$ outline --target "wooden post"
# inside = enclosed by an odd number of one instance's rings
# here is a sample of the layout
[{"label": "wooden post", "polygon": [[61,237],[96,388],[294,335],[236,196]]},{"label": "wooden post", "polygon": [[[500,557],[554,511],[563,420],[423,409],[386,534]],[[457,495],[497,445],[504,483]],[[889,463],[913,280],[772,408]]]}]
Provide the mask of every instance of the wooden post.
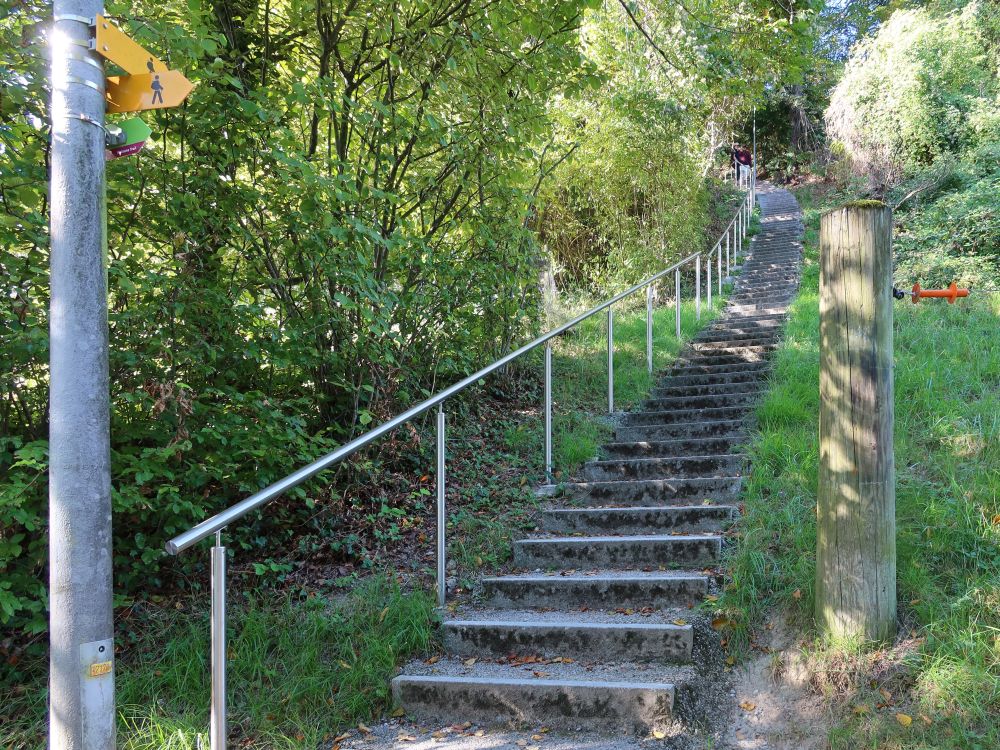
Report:
[{"label": "wooden post", "polygon": [[879,201],[860,201],[830,211],[820,218],[820,455],[817,524],[816,618],[820,628],[835,638],[881,641],[894,636],[896,625],[895,484],[893,446],[893,378],[891,210]]}]

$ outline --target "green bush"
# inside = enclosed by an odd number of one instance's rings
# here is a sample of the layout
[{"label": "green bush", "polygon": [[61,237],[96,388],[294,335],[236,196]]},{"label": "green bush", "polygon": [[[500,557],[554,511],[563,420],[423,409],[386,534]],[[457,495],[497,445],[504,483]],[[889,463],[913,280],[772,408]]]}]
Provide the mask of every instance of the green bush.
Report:
[{"label": "green bush", "polygon": [[827,135],[842,144],[860,172],[870,175],[880,186],[891,186],[900,178],[926,166],[944,154],[958,154],[979,144],[1000,138],[1000,113],[997,96],[996,65],[987,48],[990,14],[989,3],[972,2],[956,10],[949,10],[950,4],[933,4],[927,7],[896,11],[876,34],[854,47],[843,76],[832,93],[826,115]]}]

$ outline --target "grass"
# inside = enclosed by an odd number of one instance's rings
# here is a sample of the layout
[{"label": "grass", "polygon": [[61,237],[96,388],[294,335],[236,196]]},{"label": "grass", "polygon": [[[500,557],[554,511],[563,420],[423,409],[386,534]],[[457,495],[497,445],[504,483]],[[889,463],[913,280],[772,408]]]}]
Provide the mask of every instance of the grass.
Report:
[{"label": "grass", "polygon": [[[231,742],[245,748],[316,748],[346,726],[373,719],[387,706],[389,682],[400,660],[425,651],[433,644],[433,602],[425,592],[405,593],[389,575],[376,575],[362,581],[351,593],[340,598],[311,597],[301,601],[290,598],[266,600],[256,594],[242,595],[242,601],[229,603],[229,725]],[[132,637],[126,656],[118,658],[116,683],[119,718],[119,747],[135,750],[198,748],[199,736],[206,747],[209,699],[208,618],[199,602],[196,615],[185,608],[158,608],[132,618],[141,621],[123,631]],[[44,718],[44,692],[40,689],[4,696],[0,748],[44,747],[39,727]]]},{"label": "grass", "polygon": [[[817,687],[832,697],[836,722],[830,736],[831,748],[964,748],[971,750],[1000,747],[1000,296],[971,298],[957,305],[898,302],[894,309],[895,433],[898,591],[901,631],[896,643],[881,649],[864,648],[846,652],[826,645],[812,627],[816,532],[815,509],[818,468],[818,375],[819,371],[817,234],[819,214],[838,200],[806,188],[796,192],[806,218],[806,255],[801,293],[791,309],[786,339],[776,358],[771,390],[758,409],[759,430],[750,449],[753,467],[744,499],[746,511],[738,527],[739,542],[728,559],[732,580],[721,602],[731,621],[730,648],[745,654],[766,617],[787,611],[812,640],[808,648]],[[896,713],[914,720],[905,727]]]}]

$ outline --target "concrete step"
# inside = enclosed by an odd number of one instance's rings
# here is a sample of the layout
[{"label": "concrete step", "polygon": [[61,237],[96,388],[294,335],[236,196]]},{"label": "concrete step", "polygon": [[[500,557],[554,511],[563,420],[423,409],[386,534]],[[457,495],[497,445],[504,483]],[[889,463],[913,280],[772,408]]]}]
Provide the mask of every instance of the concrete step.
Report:
[{"label": "concrete step", "polygon": [[686,376],[694,374],[710,376],[724,374],[758,372],[766,371],[770,366],[770,362],[763,360],[748,362],[740,362],[728,364],[713,364],[705,362],[689,362],[685,360],[674,365],[665,377]]},{"label": "concrete step", "polygon": [[545,531],[563,533],[612,534],[630,534],[674,532],[692,533],[697,532],[720,532],[732,523],[736,506],[726,505],[695,505],[691,506],[668,506],[617,508],[561,508],[544,511],[541,515],[539,527]]},{"label": "concrete step", "polygon": [[785,315],[787,312],[787,305],[751,304],[742,305],[738,304],[734,305],[727,305],[725,313],[739,316],[744,314],[753,316],[766,315]]},{"label": "concrete step", "polygon": [[667,377],[660,381],[660,385],[652,391],[652,397],[669,397],[669,392],[673,389],[682,387],[695,386],[745,385],[755,387],[763,387],[769,375],[768,363],[764,363],[762,367],[752,370],[729,368],[729,371],[718,372],[706,371],[702,368],[692,368]]},{"label": "concrete step", "polygon": [[536,607],[568,609],[584,607],[604,610],[615,607],[664,609],[700,603],[709,592],[709,577],[701,573],[657,571],[648,572],[590,571],[570,574],[522,574],[483,578],[480,583],[482,599],[488,606],[509,608]]},{"label": "concrete step", "polygon": [[745,349],[757,350],[774,350],[779,344],[777,336],[767,337],[758,336],[753,338],[743,338],[733,337],[708,340],[695,340],[690,343],[691,349],[697,352],[738,352]]},{"label": "concrete step", "polygon": [[623,479],[643,479],[669,477],[706,477],[740,475],[747,457],[740,454],[724,454],[719,455],[615,459],[594,461],[589,462],[583,467],[582,474],[585,479],[592,481],[611,481]]},{"label": "concrete step", "polygon": [[678,625],[665,618],[670,617],[681,619],[683,613],[657,614],[641,617],[601,612],[556,612],[514,611],[506,610],[463,611],[458,618],[445,620],[441,627],[444,648],[450,654],[465,657],[495,658],[512,657],[531,657],[571,659],[575,661],[612,661],[654,663],[681,663],[690,661],[693,642],[693,627],[689,624]]},{"label": "concrete step", "polygon": [[676,408],[657,411],[644,411],[625,414],[622,421],[623,427],[646,426],[656,426],[703,421],[739,420],[745,416],[749,410],[746,403],[734,406],[712,407],[693,409],[680,409]]},{"label": "concrete step", "polygon": [[739,365],[744,366],[749,363],[766,362],[774,348],[766,348],[748,347],[725,350],[703,352],[695,351],[678,357],[676,369],[681,370],[691,367],[702,367],[716,365]]},{"label": "concrete step", "polygon": [[726,342],[751,343],[758,341],[769,344],[778,341],[782,338],[782,329],[777,326],[768,328],[724,330],[706,329],[692,340],[692,344],[701,344],[719,342]]},{"label": "concrete step", "polygon": [[616,459],[653,457],[697,456],[710,453],[720,454],[735,451],[747,441],[747,435],[738,432],[725,437],[664,440],[658,441],[644,441],[623,443],[617,442],[605,444],[600,451],[604,459]]},{"label": "concrete step", "polygon": [[513,562],[516,567],[530,569],[573,568],[586,567],[625,570],[636,568],[665,566],[686,567],[699,567],[715,564],[721,553],[721,536],[708,534],[688,535],[647,535],[532,538],[515,541],[513,547]]},{"label": "concrete step", "polygon": [[707,396],[721,396],[729,394],[740,394],[754,399],[758,398],[764,393],[765,389],[755,382],[749,383],[731,383],[660,387],[656,389],[656,395],[651,394],[651,398],[662,399]]},{"label": "concrete step", "polygon": [[755,389],[747,391],[719,392],[699,395],[677,396],[657,396],[644,402],[642,406],[643,411],[664,411],[674,409],[700,409],[751,405],[759,399],[759,390]]},{"label": "concrete step", "polygon": [[653,426],[643,425],[620,427],[615,430],[615,442],[661,441],[666,440],[723,437],[731,437],[736,433],[742,434],[746,428],[747,419],[734,419],[736,420],[704,421]]},{"label": "concrete step", "polygon": [[[526,668],[479,663],[464,669],[461,661],[441,659],[430,668],[420,663],[408,665],[406,673],[391,680],[393,699],[411,719],[433,723],[453,723],[458,719],[484,725],[543,726],[555,729],[644,734],[667,728],[671,720],[676,683],[660,670],[646,669],[639,673],[654,680],[630,681],[621,678],[621,668],[585,669],[574,664],[530,665]],[[672,667],[683,675],[691,674],[683,668]]]},{"label": "concrete step", "polygon": [[740,476],[693,478],[664,478],[658,479],[578,482],[540,487],[540,494],[558,495],[571,498],[574,504],[581,507],[608,506],[648,506],[664,504],[678,505],[697,504],[708,498],[720,501],[736,499],[743,481]]}]

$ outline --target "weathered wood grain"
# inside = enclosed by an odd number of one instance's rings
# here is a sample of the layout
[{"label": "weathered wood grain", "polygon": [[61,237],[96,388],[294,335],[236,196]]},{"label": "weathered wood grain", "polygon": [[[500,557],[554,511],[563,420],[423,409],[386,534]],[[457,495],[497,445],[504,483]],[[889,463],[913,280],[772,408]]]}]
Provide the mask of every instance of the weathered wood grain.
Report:
[{"label": "weathered wood grain", "polygon": [[821,216],[820,234],[820,458],[817,519],[816,615],[819,626],[833,637],[882,641],[894,635],[896,624],[895,482],[893,452],[893,376],[891,210],[880,202],[869,201],[842,206]]}]

